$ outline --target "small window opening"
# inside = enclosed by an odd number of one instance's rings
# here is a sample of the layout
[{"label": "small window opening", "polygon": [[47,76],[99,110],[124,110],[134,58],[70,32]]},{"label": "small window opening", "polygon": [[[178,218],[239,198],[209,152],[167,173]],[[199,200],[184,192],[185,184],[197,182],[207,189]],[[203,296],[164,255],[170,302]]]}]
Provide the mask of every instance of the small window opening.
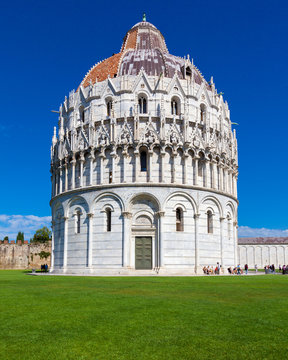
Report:
[{"label": "small window opening", "polygon": [[111,100],[107,102],[107,116],[111,116],[112,114],[112,101]]},{"label": "small window opening", "polygon": [[211,234],[213,233],[213,215],[211,211],[209,210],[207,213],[207,232]]},{"label": "small window opening", "polygon": [[171,114],[173,115],[177,115],[178,113],[178,106],[177,101],[173,100],[171,102]]},{"label": "small window opening", "polygon": [[181,208],[177,208],[176,211],[176,231],[183,231],[183,210]]},{"label": "small window opening", "polygon": [[205,121],[206,113],[206,106],[203,104],[201,104],[200,107],[200,118],[201,122],[204,122]]},{"label": "small window opening", "polygon": [[109,174],[109,182],[111,185],[112,181],[112,171],[110,171]]},{"label": "small window opening", "polygon": [[146,151],[141,151],[140,156],[140,162],[141,168],[141,172],[143,172],[147,171],[147,155]]},{"label": "small window opening", "polygon": [[148,113],[147,112],[147,101],[145,97],[139,97],[138,102],[139,113],[144,114]]},{"label": "small window opening", "polygon": [[78,233],[79,235],[81,228],[81,213],[79,212],[77,212],[77,220],[76,229],[76,233]]},{"label": "small window opening", "polygon": [[190,67],[186,67],[186,75],[187,77],[191,77],[192,75],[192,71]]},{"label": "small window opening", "polygon": [[106,209],[106,230],[107,232],[111,232],[111,213],[112,215],[111,209]]},{"label": "small window opening", "polygon": [[80,119],[84,124],[85,120],[85,113],[84,109],[80,109]]},{"label": "small window opening", "polygon": [[171,104],[171,114],[174,115],[179,115],[179,103],[178,99],[174,97],[173,99],[172,97]]},{"label": "small window opening", "polygon": [[198,162],[198,175],[199,177],[203,177],[203,163],[200,159]]}]

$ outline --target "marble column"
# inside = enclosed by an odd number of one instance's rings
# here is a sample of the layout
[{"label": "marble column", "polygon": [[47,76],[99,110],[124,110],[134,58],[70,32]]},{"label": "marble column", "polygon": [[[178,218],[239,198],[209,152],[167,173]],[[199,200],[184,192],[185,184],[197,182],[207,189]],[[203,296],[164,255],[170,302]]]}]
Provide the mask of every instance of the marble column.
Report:
[{"label": "marble column", "polygon": [[122,180],[123,183],[126,183],[126,171],[127,165],[126,167],[128,160],[128,156],[127,151],[123,151],[122,153],[123,159],[123,164],[122,169],[123,173]]},{"label": "marble column", "polygon": [[194,158],[194,185],[197,186],[198,186],[198,164],[199,158],[198,156]]},{"label": "marble column", "polygon": [[63,193],[62,192],[63,185],[63,181],[62,174],[63,176],[62,167],[62,163],[59,168],[59,194]]},{"label": "marble column", "polygon": [[94,150],[92,149],[91,149],[89,157],[90,161],[89,178],[89,185],[92,186],[93,184],[93,166],[95,158],[94,154]]},{"label": "marble column", "polygon": [[176,182],[175,173],[175,159],[177,155],[177,153],[173,152],[171,153],[172,161],[172,181],[170,182],[174,183]]},{"label": "marble column", "polygon": [[59,182],[58,184],[59,180],[59,171],[56,167],[55,172],[55,196],[59,194]]},{"label": "marble column", "polygon": [[196,214],[194,215],[195,223],[195,272],[196,274],[200,272],[202,270],[198,267],[200,266],[199,261],[200,258],[199,253],[199,242],[198,238],[199,228],[198,224],[199,220],[200,214]]},{"label": "marble column", "polygon": [[123,234],[122,253],[122,265],[124,268],[129,267],[131,266],[130,261],[130,246],[131,248],[130,239],[130,224],[132,216],[133,215],[129,212],[125,211],[126,212],[122,212],[123,220]]},{"label": "marble column", "polygon": [[152,182],[152,172],[153,166],[152,168],[153,154],[153,150],[149,150],[148,153],[148,182]]},{"label": "marble column", "polygon": [[48,272],[52,272],[54,270],[55,256],[55,221],[52,221],[51,224],[52,231],[51,252],[51,262],[50,271]]},{"label": "marble column", "polygon": [[68,160],[66,157],[64,166],[65,172],[65,191],[69,190],[68,189]]},{"label": "marble column", "polygon": [[183,159],[184,165],[183,163],[184,169],[183,184],[187,184],[187,163],[189,155],[186,153],[183,154]]},{"label": "marble column", "polygon": [[83,187],[83,166],[85,159],[84,160],[84,156],[81,152],[80,160],[79,158],[80,164],[80,177],[79,186],[82,187]]},{"label": "marble column", "polygon": [[105,156],[102,152],[99,154],[99,158],[100,164],[99,171],[100,185],[104,184],[103,183],[103,177],[104,179],[103,173],[104,169],[103,168],[103,160]]},{"label": "marble column", "polygon": [[165,213],[161,211],[160,211],[156,213],[156,214],[158,222],[157,231],[157,238],[155,256],[155,267],[158,268],[163,267],[164,265],[164,260],[163,241],[163,236],[162,238],[163,230],[163,218]]},{"label": "marble column", "polygon": [[113,150],[111,153],[111,174],[112,176],[111,183],[115,183],[115,164],[116,154]]},{"label": "marble column", "polygon": [[92,269],[93,265],[93,244],[93,213],[89,213],[87,214],[88,218],[88,255],[88,268]]},{"label": "marble column", "polygon": [[160,150],[162,151],[160,153],[161,169],[161,176],[160,181],[161,183],[165,183],[165,153],[166,155],[165,151]]},{"label": "marble column", "polygon": [[219,218],[220,222],[220,254],[221,260],[220,258],[220,263],[222,266],[222,270],[224,269],[225,272],[224,255],[224,247],[223,240],[224,242],[223,230],[225,217],[221,217]]},{"label": "marble column", "polygon": [[75,170],[76,162],[75,155],[74,153],[71,161],[71,163],[70,161],[72,168],[71,183],[71,188],[72,190],[75,189]]},{"label": "marble column", "polygon": [[238,230],[237,232],[238,224],[236,220],[234,223],[233,221],[233,232],[234,248],[234,255],[236,263],[235,266],[240,262],[240,256],[238,260]]},{"label": "marble column", "polygon": [[64,216],[63,218],[64,222],[64,239],[63,256],[63,269],[65,273],[67,269],[67,262],[68,244],[68,220],[69,218]]},{"label": "marble column", "polygon": [[219,189],[220,191],[224,191],[223,180],[223,169],[221,165],[219,164],[220,180],[220,184]]},{"label": "marble column", "polygon": [[137,183],[138,181],[139,164],[140,162],[139,156],[139,152],[137,149],[134,153],[135,157],[134,170],[134,182]]},{"label": "marble column", "polygon": [[218,179],[217,164],[216,160],[212,160],[212,188],[214,189],[218,189]]}]

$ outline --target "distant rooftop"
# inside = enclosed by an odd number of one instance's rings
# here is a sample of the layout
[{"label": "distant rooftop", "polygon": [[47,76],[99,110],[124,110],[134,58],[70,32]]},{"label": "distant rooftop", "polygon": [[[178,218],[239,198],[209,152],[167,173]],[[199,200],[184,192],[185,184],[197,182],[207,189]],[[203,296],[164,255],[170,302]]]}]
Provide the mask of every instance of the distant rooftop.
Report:
[{"label": "distant rooftop", "polygon": [[241,245],[248,245],[259,244],[263,245],[274,244],[274,245],[281,244],[288,244],[288,237],[242,237],[238,238],[238,244]]}]

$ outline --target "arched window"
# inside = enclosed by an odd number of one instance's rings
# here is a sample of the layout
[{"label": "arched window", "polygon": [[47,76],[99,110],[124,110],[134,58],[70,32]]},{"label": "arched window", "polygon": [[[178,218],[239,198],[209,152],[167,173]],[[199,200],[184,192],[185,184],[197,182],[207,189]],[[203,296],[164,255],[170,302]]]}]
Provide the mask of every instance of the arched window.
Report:
[{"label": "arched window", "polygon": [[112,215],[111,209],[107,208],[106,211],[106,230],[107,232],[111,232],[111,213]]},{"label": "arched window", "polygon": [[140,96],[138,99],[138,103],[139,113],[142,114],[146,114],[147,112],[147,101],[145,97],[144,96]]},{"label": "arched window", "polygon": [[179,103],[178,99],[174,97],[173,99],[172,97],[171,104],[171,114],[174,115],[179,115]]},{"label": "arched window", "polygon": [[76,215],[76,233],[79,234],[81,229],[81,213],[79,210]]},{"label": "arched window", "polygon": [[181,208],[177,208],[176,211],[176,231],[182,231],[184,230],[183,221],[183,210]]},{"label": "arched window", "polygon": [[112,114],[112,100],[109,100],[109,102],[108,100],[106,104],[107,108],[107,116],[111,116]]},{"label": "arched window", "polygon": [[141,172],[143,172],[147,171],[147,152],[144,150],[140,152],[140,158]]},{"label": "arched window", "polygon": [[213,233],[213,215],[211,211],[209,209],[207,212],[207,232],[211,234]]},{"label": "arched window", "polygon": [[201,104],[200,107],[200,121],[203,122],[205,121],[206,115],[206,106],[203,104]]}]

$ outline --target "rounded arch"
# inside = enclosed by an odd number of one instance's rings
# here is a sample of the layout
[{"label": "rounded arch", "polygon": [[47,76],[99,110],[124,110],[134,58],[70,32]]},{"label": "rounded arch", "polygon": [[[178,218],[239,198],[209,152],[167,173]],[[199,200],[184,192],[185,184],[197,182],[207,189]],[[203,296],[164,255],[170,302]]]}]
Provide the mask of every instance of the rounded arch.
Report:
[{"label": "rounded arch", "polygon": [[144,192],[140,192],[142,193],[139,193],[132,195],[133,196],[129,199],[127,207],[127,211],[131,211],[133,205],[133,201],[137,200],[137,198],[142,199],[144,198],[149,200],[150,198],[157,206],[157,210],[160,211],[161,211],[161,206],[160,202],[156,196],[150,193]]},{"label": "rounded arch", "polygon": [[205,205],[205,201],[209,200],[213,202],[214,202],[218,209],[220,216],[221,217],[223,217],[223,210],[222,206],[220,202],[216,197],[210,195],[206,195],[208,196],[205,196],[202,200],[200,204],[200,208],[203,205]]},{"label": "rounded arch", "polygon": [[225,206],[226,213],[228,214],[229,210],[230,210],[232,218],[233,220],[236,216],[236,210],[234,205],[231,201],[227,201],[226,205]]},{"label": "rounded arch", "polygon": [[207,106],[204,102],[201,102],[200,107],[200,121],[203,122],[206,120]]},{"label": "rounded arch", "polygon": [[109,203],[105,203],[102,207],[100,211],[100,212],[104,212],[108,210],[111,210],[109,211],[114,212],[114,207]]},{"label": "rounded arch", "polygon": [[[95,210],[95,207],[96,205],[99,201],[100,200],[105,197],[109,197],[109,196],[113,198],[118,202],[119,202],[121,211],[124,211],[125,209],[124,203],[121,197],[116,194],[112,192],[103,192],[95,197],[92,202],[92,212],[96,211]],[[107,203],[106,206],[108,206]],[[110,203],[109,206],[111,206]]]},{"label": "rounded arch", "polygon": [[168,196],[164,201],[163,206],[163,210],[165,211],[168,201],[172,199],[173,197],[178,196],[182,196],[184,197],[191,203],[194,213],[198,213],[198,207],[194,199],[188,194],[184,192],[178,191],[176,191],[169,195]]},{"label": "rounded arch", "polygon": [[188,211],[187,210],[186,207],[182,204],[178,202],[174,205],[173,210],[174,211],[178,210],[176,209],[179,208],[184,212]]},{"label": "rounded arch", "polygon": [[148,112],[148,96],[145,91],[140,91],[137,96],[138,112],[141,114],[147,114]]},{"label": "rounded arch", "polygon": [[108,116],[112,116],[112,115],[113,99],[111,95],[108,95],[105,99],[106,111],[106,115]]},{"label": "rounded arch", "polygon": [[53,203],[52,210],[52,222],[57,216],[57,214],[61,213],[63,217],[64,213],[64,208],[61,202],[59,201],[57,201],[54,205]]},{"label": "rounded arch", "polygon": [[206,214],[211,213],[214,217],[215,213],[215,210],[210,206],[209,205],[206,209],[205,215]]},{"label": "rounded arch", "polygon": [[137,223],[137,219],[142,218],[142,217],[149,218],[150,223],[153,224],[154,222],[154,214],[152,212],[145,209],[141,210],[140,210],[134,213],[133,216],[132,220],[133,224],[135,224]]},{"label": "rounded arch", "polygon": [[180,115],[181,113],[181,99],[178,94],[177,95],[173,95],[171,98],[171,114],[174,115]]},{"label": "rounded arch", "polygon": [[[81,196],[77,195],[69,200],[67,204],[64,212],[66,217],[69,217],[69,212],[72,206],[75,205],[81,209],[82,210],[83,208],[84,212],[89,213],[90,208],[86,200],[86,199]],[[80,203],[77,203],[78,202]]]}]

